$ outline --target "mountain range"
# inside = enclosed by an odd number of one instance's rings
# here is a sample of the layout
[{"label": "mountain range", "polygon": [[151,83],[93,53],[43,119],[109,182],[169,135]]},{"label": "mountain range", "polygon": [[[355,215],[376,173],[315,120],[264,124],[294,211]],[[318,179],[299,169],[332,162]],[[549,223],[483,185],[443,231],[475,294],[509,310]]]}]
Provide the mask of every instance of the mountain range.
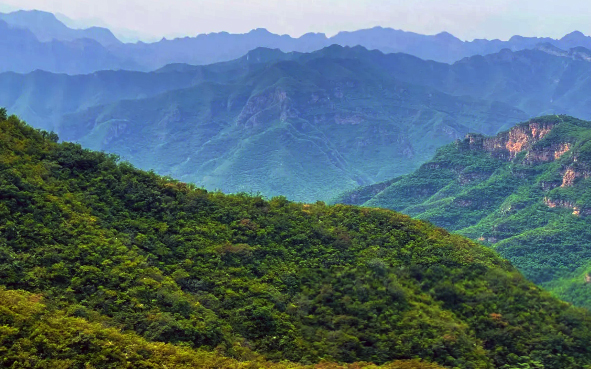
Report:
[{"label": "mountain range", "polygon": [[505,49],[516,51],[533,48],[540,44],[547,44],[566,51],[576,47],[591,48],[591,38],[577,31],[558,39],[515,36],[506,41],[478,39],[471,41],[463,41],[446,32],[435,35],[425,35],[388,28],[378,27],[350,32],[341,32],[331,37],[318,33],[308,33],[298,38],[274,34],[264,29],[257,29],[245,34],[213,33],[170,40],[163,39],[152,43],[121,43],[107,28],[95,27],[80,30],[67,27],[52,14],[39,11],[20,11],[0,15],[0,44],[6,52],[13,56],[0,63],[0,71],[31,72],[37,69],[58,73],[76,74],[119,69],[142,71],[152,71],[174,63],[184,63],[196,65],[204,65],[236,59],[259,47],[279,49],[285,52],[312,52],[335,44],[350,47],[359,46],[388,53],[406,53],[423,59],[447,63],[452,63],[471,56],[493,54]]},{"label": "mountain range", "polygon": [[469,237],[493,248],[519,268],[527,278],[552,291],[561,298],[581,306],[591,307],[591,251],[587,241],[590,237],[591,211],[590,183],[591,169],[591,123],[566,116],[550,116],[534,119],[493,137],[471,134],[439,150],[433,159],[424,164],[414,173],[378,184],[345,193],[334,200],[336,202],[394,209]]},{"label": "mountain range", "polygon": [[36,127],[57,132],[63,139],[77,141],[92,149],[115,153],[137,166],[213,189],[229,192],[259,192],[267,196],[284,195],[299,201],[327,200],[342,192],[410,173],[434,155],[436,149],[471,132],[493,135],[531,117],[547,114],[566,114],[591,120],[591,63],[586,60],[591,51],[581,48],[562,51],[547,44],[534,49],[470,57],[451,65],[423,60],[404,54],[387,54],[358,47],[353,48],[334,46],[311,53],[284,53],[278,50],[259,48],[234,61],[202,66],[174,64],[153,72],[108,71],[74,76],[37,71],[26,75],[11,73],[0,74],[0,103]]},{"label": "mountain range", "polygon": [[86,147],[118,154],[135,165],[212,189],[220,189],[226,192],[260,192],[266,196],[284,195],[299,201],[325,200],[343,191],[408,173],[430,158],[438,147],[474,131],[492,134],[528,117],[526,113],[505,103],[443,93],[435,89],[398,80],[392,73],[398,63],[415,62],[406,55],[386,55],[361,48],[345,48],[334,46],[312,53],[283,53],[277,50],[258,49],[235,61],[207,66],[172,65],[152,73],[124,72],[103,72],[80,76],[57,75],[38,71],[28,75],[0,74],[0,103],[21,116],[36,127],[55,131],[65,140],[81,142]]},{"label": "mountain range", "polygon": [[458,368],[476,369],[513,368],[582,369],[591,366],[591,313],[560,301],[526,280],[513,266],[490,249],[462,237],[393,211],[337,205],[291,203],[281,196],[268,201],[259,196],[215,194],[117,162],[115,156],[91,151],[71,143],[59,143],[56,135],[34,129],[0,111],[0,327],[2,367],[91,367],[250,368],[362,368],[417,369]]},{"label": "mountain range", "polygon": [[46,12],[33,10],[29,11],[20,10],[12,13],[0,13],[0,20],[5,21],[10,27],[17,28],[26,29],[32,32],[38,40],[42,42],[61,41],[74,41],[80,39],[92,39],[104,46],[112,46],[122,43],[113,34],[109,29],[100,27],[92,27],[85,29],[73,29],[68,27],[56,18],[54,14]]}]

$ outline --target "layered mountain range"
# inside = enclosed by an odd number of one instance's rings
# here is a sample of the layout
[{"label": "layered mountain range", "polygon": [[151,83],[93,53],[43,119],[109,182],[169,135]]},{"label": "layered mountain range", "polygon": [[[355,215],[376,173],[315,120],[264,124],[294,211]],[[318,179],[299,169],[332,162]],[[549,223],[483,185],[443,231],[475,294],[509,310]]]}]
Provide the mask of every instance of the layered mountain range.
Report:
[{"label": "layered mountain range", "polygon": [[437,148],[471,132],[493,135],[531,117],[546,114],[566,114],[590,119],[591,65],[586,59],[590,52],[580,47],[564,53],[547,44],[535,49],[471,57],[451,65],[422,60],[406,54],[385,54],[360,47],[351,48],[334,46],[312,53],[284,53],[278,50],[257,49],[234,61],[204,66],[173,64],[154,72],[108,71],[76,76],[60,75],[40,71],[24,75],[10,73],[0,74],[0,104],[18,114],[35,127],[56,131],[63,139],[81,142],[87,147],[114,153],[142,168],[149,169],[209,188],[233,192],[260,192],[266,196],[283,195],[302,201],[326,200],[341,192],[409,173],[431,158]]},{"label": "layered mountain range", "polygon": [[529,279],[551,290],[564,299],[591,308],[591,250],[589,246],[591,217],[590,185],[591,169],[591,123],[564,116],[550,116],[534,119],[493,137],[471,134],[439,150],[433,159],[424,164],[414,173],[379,184],[342,194],[335,202],[396,209],[412,216],[429,221],[493,247],[520,269]]},{"label": "layered mountain range", "polygon": [[413,57],[333,46],[311,54],[285,53],[276,50],[258,49],[235,61],[207,66],[172,65],[152,73],[124,72],[104,72],[81,76],[70,76],[36,72],[28,75],[0,74],[0,104],[21,115],[34,126],[55,131],[65,140],[76,141],[90,148],[115,153],[144,169],[149,169],[212,189],[220,189],[226,192],[260,192],[267,196],[283,195],[301,201],[325,200],[342,191],[410,172],[432,156],[437,148],[473,131],[491,134],[527,118],[528,114],[503,102],[446,94],[434,88],[410,83],[396,78],[397,64],[416,65]]},{"label": "layered mountain range", "polygon": [[532,48],[539,44],[546,43],[563,50],[579,47],[591,48],[591,38],[579,32],[573,32],[560,39],[515,36],[506,41],[481,39],[470,41],[463,41],[446,32],[435,35],[425,35],[388,28],[378,27],[350,32],[341,32],[331,37],[317,33],[310,33],[297,38],[286,35],[276,35],[264,29],[257,29],[245,34],[214,33],[149,43],[121,43],[108,29],[97,27],[80,30],[68,28],[52,14],[39,11],[20,11],[0,15],[0,45],[6,53],[13,56],[0,62],[0,71],[30,72],[39,69],[59,73],[75,74],[117,69],[151,71],[172,63],[184,63],[202,65],[233,60],[258,47],[275,48],[287,52],[312,52],[334,44],[353,47],[359,46],[388,53],[406,53],[427,60],[452,63],[466,57],[496,53],[506,48],[515,51]]},{"label": "layered mountain range", "polygon": [[0,44],[7,56],[1,62],[0,103],[32,126],[0,109],[0,367],[170,368],[485,369],[500,368],[591,369],[591,335],[591,207],[591,39],[576,31],[561,39],[512,37],[509,41],[479,40],[464,42],[447,33],[429,36],[381,28],[326,35],[278,36],[260,28],[242,36],[222,33],[149,43],[125,44],[106,28],[71,29],[50,13],[23,11],[0,15]]}]

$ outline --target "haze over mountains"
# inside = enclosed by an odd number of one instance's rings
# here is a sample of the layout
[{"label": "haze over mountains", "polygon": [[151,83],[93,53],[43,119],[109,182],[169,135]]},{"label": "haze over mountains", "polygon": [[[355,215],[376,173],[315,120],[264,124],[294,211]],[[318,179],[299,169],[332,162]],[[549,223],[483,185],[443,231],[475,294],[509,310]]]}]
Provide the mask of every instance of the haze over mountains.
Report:
[{"label": "haze over mountains", "polygon": [[81,142],[87,147],[116,153],[136,165],[213,189],[221,189],[227,192],[258,191],[269,196],[281,194],[300,201],[326,200],[343,191],[407,174],[432,157],[436,149],[470,132],[492,135],[530,117],[547,114],[566,114],[591,120],[591,64],[585,60],[591,52],[581,47],[565,53],[547,45],[542,45],[534,50],[504,51],[496,54],[467,58],[452,65],[422,60],[406,54],[385,54],[360,47],[348,48],[334,46],[312,53],[283,53],[279,50],[257,49],[234,61],[205,66],[171,65],[154,72],[108,71],[76,76],[58,75],[40,71],[24,75],[10,73],[0,74],[0,104],[37,127],[58,132],[63,139]]},{"label": "haze over mountains", "polygon": [[[390,56],[357,48],[353,49],[335,46],[310,54],[288,54],[266,49],[258,49],[233,62],[200,67],[173,66],[151,73],[125,72],[103,72],[85,76],[68,76],[37,72],[28,75],[0,74],[0,102],[38,127],[56,131],[63,139],[81,142],[87,147],[116,153],[138,166],[213,189],[221,189],[227,192],[258,191],[268,196],[283,195],[302,201],[326,199],[342,191],[407,173],[431,157],[437,148],[472,131],[492,133],[528,117],[526,113],[501,102],[449,95],[428,87],[407,83],[394,78],[387,68]],[[407,56],[394,56],[404,61]]]},{"label": "haze over mountains", "polygon": [[506,48],[515,51],[532,48],[541,43],[546,43],[564,50],[579,47],[591,48],[591,38],[579,32],[574,32],[560,39],[514,36],[509,41],[483,40],[463,41],[448,33],[433,35],[424,35],[381,27],[350,32],[341,32],[332,37],[317,33],[309,33],[298,38],[273,34],[264,29],[256,29],[246,34],[214,33],[149,43],[123,44],[108,29],[97,27],[81,30],[70,29],[57,19],[53,14],[39,11],[20,11],[0,15],[0,35],[2,48],[14,58],[0,62],[0,71],[30,72],[39,69],[53,72],[70,74],[87,73],[108,69],[121,69],[143,71],[151,71],[172,63],[183,63],[201,65],[236,59],[257,47],[275,48],[287,52],[311,52],[336,44],[343,46],[360,46],[388,53],[406,53],[427,60],[452,63],[468,56],[496,53]]}]

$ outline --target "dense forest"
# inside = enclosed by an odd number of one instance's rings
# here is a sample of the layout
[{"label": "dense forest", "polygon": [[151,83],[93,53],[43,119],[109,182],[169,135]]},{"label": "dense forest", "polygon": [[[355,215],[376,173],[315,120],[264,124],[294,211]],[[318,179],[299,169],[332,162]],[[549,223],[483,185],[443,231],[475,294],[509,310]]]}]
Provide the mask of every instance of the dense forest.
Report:
[{"label": "dense forest", "polygon": [[591,250],[587,242],[591,237],[591,186],[591,123],[566,116],[547,116],[528,121],[494,137],[487,137],[473,134],[439,150],[436,156],[414,173],[380,184],[349,192],[337,198],[334,202],[389,208],[426,220],[493,247],[516,266],[527,278],[550,290],[563,299],[587,308],[591,307]]},{"label": "dense forest", "polygon": [[[338,367],[337,363],[370,362],[390,368],[547,368],[584,368],[591,365],[591,315],[585,310],[563,303],[526,280],[514,267],[484,246],[426,223],[392,211],[342,205],[298,204],[279,197],[268,200],[257,196],[214,193],[137,169],[112,155],[86,150],[73,143],[58,143],[57,135],[32,129],[15,116],[0,118],[0,284],[0,354],[3,366],[12,367],[197,367],[248,367],[291,368],[317,364],[322,368]],[[367,367],[371,364],[354,364],[351,368]]]}]

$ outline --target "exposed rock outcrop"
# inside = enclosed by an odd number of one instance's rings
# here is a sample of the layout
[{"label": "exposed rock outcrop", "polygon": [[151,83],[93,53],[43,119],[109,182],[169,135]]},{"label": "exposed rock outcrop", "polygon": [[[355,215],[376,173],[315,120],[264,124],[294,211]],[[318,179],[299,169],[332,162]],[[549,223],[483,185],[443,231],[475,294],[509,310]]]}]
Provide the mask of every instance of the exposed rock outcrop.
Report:
[{"label": "exposed rock outcrop", "polygon": [[538,149],[534,149],[528,152],[526,159],[529,163],[544,162],[548,162],[560,159],[563,155],[570,151],[571,147],[571,143],[560,143],[560,144],[545,148]]},{"label": "exposed rock outcrop", "polygon": [[553,200],[548,198],[544,198],[544,203],[550,208],[564,208],[573,210],[573,215],[578,216],[582,215],[586,216],[591,215],[591,209],[582,209],[574,203],[569,201],[561,200]]},{"label": "exposed rock outcrop", "polygon": [[287,119],[298,115],[297,111],[291,106],[289,98],[286,91],[282,90],[281,88],[277,88],[276,90],[251,97],[242,110],[236,121],[237,125],[246,127],[246,128],[258,126],[260,122],[257,116],[266,111],[275,111],[271,114],[278,114],[278,118],[283,121]]},{"label": "exposed rock outcrop", "polygon": [[555,123],[531,121],[527,124],[517,126],[507,132],[502,133],[494,137],[487,137],[477,134],[468,134],[466,137],[471,149],[481,149],[489,152],[500,159],[511,160],[519,153],[526,150],[530,150],[534,144],[546,136],[556,125]]}]

